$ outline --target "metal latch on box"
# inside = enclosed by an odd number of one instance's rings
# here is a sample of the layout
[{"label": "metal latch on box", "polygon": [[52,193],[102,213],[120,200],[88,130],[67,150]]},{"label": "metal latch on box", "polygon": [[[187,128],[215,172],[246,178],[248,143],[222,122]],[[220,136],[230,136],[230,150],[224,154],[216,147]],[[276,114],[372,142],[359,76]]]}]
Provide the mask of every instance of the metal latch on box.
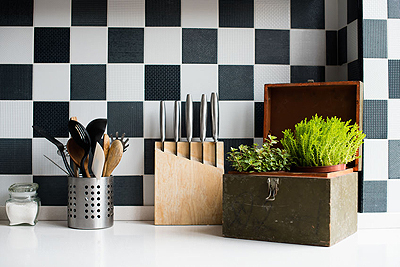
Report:
[{"label": "metal latch on box", "polygon": [[268,201],[274,201],[276,196],[279,189],[278,184],[279,186],[279,178],[269,178],[267,179],[268,187],[268,198],[267,196],[265,200]]}]

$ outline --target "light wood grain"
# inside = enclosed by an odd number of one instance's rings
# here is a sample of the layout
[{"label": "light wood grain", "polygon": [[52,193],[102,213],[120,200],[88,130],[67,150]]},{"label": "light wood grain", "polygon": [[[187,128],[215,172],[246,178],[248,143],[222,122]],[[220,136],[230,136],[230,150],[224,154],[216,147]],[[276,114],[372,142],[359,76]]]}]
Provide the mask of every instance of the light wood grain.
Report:
[{"label": "light wood grain", "polygon": [[108,155],[106,164],[105,165],[105,170],[104,177],[106,177],[110,176],[114,169],[116,168],[120,161],[122,157],[123,153],[123,146],[122,142],[118,140],[114,140],[111,144]]},{"label": "light wood grain", "polygon": [[110,139],[108,135],[108,134],[105,133],[103,136],[103,148],[105,161],[103,169],[103,177],[105,177],[104,174],[105,176],[106,164],[108,155],[110,146]]}]

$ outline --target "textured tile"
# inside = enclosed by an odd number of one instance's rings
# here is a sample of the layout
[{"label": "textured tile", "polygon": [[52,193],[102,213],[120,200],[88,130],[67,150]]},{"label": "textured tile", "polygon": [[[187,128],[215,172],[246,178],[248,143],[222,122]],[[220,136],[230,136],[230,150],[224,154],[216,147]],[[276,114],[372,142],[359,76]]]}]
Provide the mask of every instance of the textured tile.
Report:
[{"label": "textured tile", "polygon": [[316,0],[291,0],[291,28],[306,29],[325,29],[325,15],[324,17],[325,12],[324,1]]},{"label": "textured tile", "polygon": [[291,66],[291,83],[302,83],[306,82],[311,79],[312,80],[314,80],[314,82],[324,82],[325,80],[325,68],[322,66]]},{"label": "textured tile", "polygon": [[348,71],[348,81],[361,81],[363,78],[363,61],[361,58],[352,62],[348,63],[347,67]]},{"label": "textured tile", "polygon": [[[113,172],[113,175],[144,175],[144,138],[129,138],[128,142],[129,146],[124,153],[122,158],[120,162],[116,168]],[[120,136],[123,132],[119,132]]]},{"label": "textured tile", "polygon": [[67,206],[68,192],[66,189],[68,186],[68,182],[67,178],[64,174],[63,176],[33,176],[33,182],[40,184],[38,190],[38,195],[41,201],[41,206]]},{"label": "textured tile", "polygon": [[181,69],[182,71],[182,79],[181,100],[185,102],[187,94],[192,94],[193,99],[200,99],[201,94],[206,94],[209,100],[212,92],[218,91],[218,65],[182,65]]},{"label": "textured tile", "polygon": [[290,30],[290,64],[293,65],[321,66],[325,66],[326,60],[326,35],[324,30]]},{"label": "textured tile", "polygon": [[347,65],[342,65],[344,66],[326,66],[325,69],[325,80],[326,82],[341,81],[346,81],[348,76],[347,73]]},{"label": "textured tile", "polygon": [[0,192],[0,204],[1,202],[4,207],[4,203],[10,198],[8,191],[8,189],[12,184],[17,183],[31,183],[32,181],[32,176],[30,175],[0,175],[0,188],[2,189]]},{"label": "textured tile", "polygon": [[[363,18],[366,19],[387,19],[388,6],[386,5],[388,4],[390,5],[391,0],[363,0]],[[392,1],[395,2],[399,2],[397,1]]]},{"label": "textured tile", "polygon": [[39,27],[69,27],[71,24],[71,0],[34,0],[34,26]]},{"label": "textured tile", "polygon": [[387,4],[388,8],[388,18],[400,18],[400,1],[396,0],[388,0]]},{"label": "textured tile", "polygon": [[347,0],[347,23],[349,24],[358,18],[359,10],[359,0]]},{"label": "textured tile", "polygon": [[[144,138],[150,138],[160,138],[160,101],[145,101],[143,104],[143,109],[144,109],[143,113],[144,121],[143,119],[144,131]],[[167,131],[172,127],[172,124],[168,123],[173,114],[173,108],[172,113],[167,110],[166,115],[166,121],[167,121],[166,125]],[[166,109],[170,107],[173,101],[166,101]],[[167,132],[167,136],[171,136],[168,134]],[[148,141],[145,139],[145,143]]]},{"label": "textured tile", "polygon": [[400,187],[400,180],[396,179],[397,180],[391,180],[387,181],[387,212],[390,213],[396,213],[400,212],[400,206],[397,204],[400,203],[400,193],[399,195]]},{"label": "textured tile", "polygon": [[33,26],[33,0],[2,0],[0,4],[0,26]]},{"label": "textured tile", "polygon": [[285,83],[290,83],[290,65],[254,65],[254,101],[264,101],[264,84]]},{"label": "textured tile", "polygon": [[204,0],[200,1],[196,0],[181,0],[181,16],[182,27],[189,28],[201,28],[199,27],[205,28],[209,27],[216,28],[218,27],[218,0]]},{"label": "textured tile", "polygon": [[333,30],[337,31],[339,28],[338,24],[339,22],[339,13],[343,13],[343,10],[339,9],[339,1],[337,0],[325,0],[325,29],[328,30]]},{"label": "textured tile", "polygon": [[177,0],[166,1],[154,0],[145,0],[145,11],[146,9],[145,18],[145,26],[158,26],[163,27],[163,26],[167,27],[169,26],[173,27],[177,27],[181,26],[181,1]]},{"label": "textured tile", "polygon": [[72,117],[77,117],[78,121],[83,125],[85,126],[91,121],[96,118],[107,118],[107,102],[105,101],[70,101],[69,106],[69,118]]},{"label": "textured tile", "polygon": [[364,59],[364,99],[388,99],[388,59]]},{"label": "textured tile", "polygon": [[400,98],[400,60],[389,60],[388,63],[388,70],[389,94],[389,98]]},{"label": "textured tile", "polygon": [[377,180],[388,180],[388,171],[387,173],[388,165],[388,140],[383,140],[365,139],[364,142],[363,168],[364,174],[364,181]]},{"label": "textured tile", "polygon": [[71,44],[70,45],[70,63],[78,63],[82,64],[87,63],[107,63],[107,28],[103,27],[95,27],[97,28],[89,27],[72,27],[70,31]]},{"label": "textured tile", "polygon": [[[200,141],[200,105],[201,105],[200,101],[200,97],[195,97],[193,104],[193,140],[196,141]],[[186,123],[186,118],[185,114],[186,102],[181,102],[181,135],[184,140],[187,140]],[[211,106],[208,101],[207,108],[207,114],[206,133],[206,137],[212,137],[211,124]],[[167,138],[170,137],[172,141],[173,133],[173,128],[169,132],[167,127]],[[173,119],[172,115],[169,123],[168,120],[166,124],[173,125]],[[173,114],[173,105],[171,105],[170,113]],[[206,100],[210,101],[210,97],[208,95]],[[167,106],[167,108],[167,114],[169,111]]]},{"label": "textured tile", "polygon": [[386,139],[388,136],[388,102],[385,100],[364,100],[363,131],[366,135],[366,139]]},{"label": "textured tile", "polygon": [[[57,154],[57,147],[51,142],[44,138],[33,138],[32,141],[32,175],[62,175],[66,176],[67,175],[51,162],[43,156],[45,155],[51,159],[66,171],[66,168],[63,162],[62,157]],[[56,139],[65,145],[69,138],[58,138]]]},{"label": "textured tile", "polygon": [[254,64],[254,30],[250,29],[218,29],[218,64],[247,64],[251,65]]},{"label": "textured tile", "polygon": [[34,63],[69,63],[70,59],[70,28],[35,28],[34,33]]},{"label": "textured tile", "polygon": [[254,0],[239,0],[235,1],[227,0],[219,0],[219,27],[224,27],[247,28],[254,28]]},{"label": "textured tile", "polygon": [[338,31],[326,31],[326,65],[338,65]]},{"label": "textured tile", "polygon": [[387,181],[365,181],[363,184],[363,212],[387,212]]},{"label": "textured tile", "polygon": [[32,101],[0,101],[0,119],[1,123],[0,132],[0,138],[32,138],[32,128],[31,128],[33,121],[33,105]]},{"label": "textured tile", "polygon": [[182,29],[182,63],[201,64],[217,64],[217,33],[218,33],[216,29]]},{"label": "textured tile", "polygon": [[114,134],[117,130],[120,134],[125,133],[127,137],[143,137],[143,102],[108,102],[107,107],[108,121],[107,134]]},{"label": "textured tile", "polygon": [[0,174],[32,174],[32,139],[13,139],[7,138],[5,139],[0,139],[0,154],[3,155],[0,160]]},{"label": "textured tile", "polygon": [[69,64],[34,64],[33,69],[33,100],[38,101],[70,101],[70,68]]},{"label": "textured tile", "polygon": [[[67,125],[69,118],[69,102],[33,102],[33,124],[43,128],[48,134],[54,137],[69,137],[69,134]],[[36,132],[32,130],[34,137],[41,137],[41,135]]]},{"label": "textured tile", "polygon": [[387,58],[388,54],[387,41],[387,20],[369,20],[363,19],[363,50],[364,48],[363,57],[366,58]]},{"label": "textured tile", "polygon": [[106,100],[106,65],[71,65],[71,95],[70,93],[71,100]]},{"label": "textured tile", "polygon": [[339,9],[338,16],[338,29],[340,29],[344,27],[348,24],[347,21],[347,0],[337,0],[338,2],[338,11]]},{"label": "textured tile", "polygon": [[388,143],[389,143],[388,148],[388,173],[389,179],[400,179],[400,140],[389,140]]},{"label": "textured tile", "polygon": [[[239,148],[237,147],[242,144],[251,146],[254,142],[254,139],[252,138],[232,139],[228,139],[227,138],[219,140],[224,143],[224,152],[226,156],[226,153],[231,151],[231,147],[235,148]],[[235,170],[231,167],[231,165],[227,160],[225,155],[224,163],[225,169],[225,173],[229,172],[227,171],[231,171]]]},{"label": "textured tile", "polygon": [[347,27],[344,27],[338,31],[338,64],[341,65],[342,65],[348,62],[347,58]]},{"label": "textured tile", "polygon": [[145,100],[180,100],[180,65],[145,65]]},{"label": "textured tile", "polygon": [[254,100],[254,73],[253,66],[224,65],[219,65],[218,74],[218,80],[219,100]]},{"label": "textured tile", "polygon": [[33,64],[33,28],[2,27],[0,30],[0,48],[1,46],[0,55],[0,63],[25,64]]},{"label": "textured tile", "polygon": [[144,101],[144,65],[140,64],[107,64],[107,88],[106,92],[108,101]]},{"label": "textured tile", "polygon": [[388,102],[388,139],[400,139],[400,99],[389,99]]},{"label": "textured tile", "polygon": [[143,206],[143,180],[142,176],[114,176],[114,206]]},{"label": "textured tile", "polygon": [[267,30],[255,29],[255,64],[290,64],[290,30]]},{"label": "textured tile", "polygon": [[9,64],[11,65],[4,64],[0,64],[0,88],[3,88],[0,91],[0,100],[32,100],[32,65],[27,65]]},{"label": "textured tile", "polygon": [[347,62],[351,62],[358,59],[359,42],[358,41],[358,20],[354,20],[354,21],[350,23],[347,27]]},{"label": "textured tile", "polygon": [[254,0],[254,14],[255,18],[254,19],[255,29],[290,29],[290,0]]},{"label": "textured tile", "polygon": [[128,0],[108,0],[108,26],[113,27],[144,27],[145,23],[145,0],[138,0],[134,1]]},{"label": "textured tile", "polygon": [[143,205],[148,206],[153,206],[154,204],[154,175],[144,175],[143,178]]},{"label": "textured tile", "polygon": [[144,173],[146,174],[150,174],[150,175],[154,174],[154,159],[155,155],[154,151],[155,147],[155,143],[156,141],[160,141],[159,137],[158,139],[145,139],[144,144],[144,155],[145,159],[144,164]]},{"label": "textured tile", "polygon": [[388,59],[400,59],[400,38],[398,34],[397,34],[400,30],[400,20],[396,19],[389,19],[387,22],[387,30],[388,34],[387,39]]},{"label": "textured tile", "polygon": [[108,28],[108,63],[144,63],[144,28]]},{"label": "textured tile", "polygon": [[263,137],[264,113],[264,102],[255,102],[254,105],[254,137]]},{"label": "textured tile", "polygon": [[[220,101],[220,138],[254,138],[254,103],[247,101]],[[237,126],[240,125],[240,127]]]},{"label": "textured tile", "polygon": [[182,54],[181,47],[182,37],[181,28],[145,28],[144,35],[145,43],[144,52],[145,50],[144,59],[144,63],[163,64],[180,64],[182,60],[181,58]]},{"label": "textured tile", "polygon": [[107,0],[72,0],[72,26],[107,26]]}]

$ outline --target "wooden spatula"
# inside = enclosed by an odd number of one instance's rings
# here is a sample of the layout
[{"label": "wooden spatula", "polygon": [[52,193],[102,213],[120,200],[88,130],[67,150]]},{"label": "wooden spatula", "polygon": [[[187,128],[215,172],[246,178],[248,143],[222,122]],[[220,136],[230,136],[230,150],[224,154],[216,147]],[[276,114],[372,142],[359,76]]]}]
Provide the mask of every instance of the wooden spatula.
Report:
[{"label": "wooden spatula", "polygon": [[111,145],[108,153],[107,160],[105,166],[104,177],[109,177],[115,168],[116,168],[120,161],[122,157],[123,153],[123,146],[121,141],[117,140],[116,140],[111,143]]}]

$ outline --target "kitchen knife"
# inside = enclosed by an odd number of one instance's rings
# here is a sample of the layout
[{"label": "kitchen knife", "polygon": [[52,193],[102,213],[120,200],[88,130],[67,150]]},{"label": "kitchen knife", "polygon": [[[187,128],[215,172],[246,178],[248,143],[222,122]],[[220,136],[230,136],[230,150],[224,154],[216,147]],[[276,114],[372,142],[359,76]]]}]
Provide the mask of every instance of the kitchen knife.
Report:
[{"label": "kitchen knife", "polygon": [[164,101],[160,101],[160,133],[162,145],[162,151],[164,151],[164,144],[166,136],[166,114],[165,103]]},{"label": "kitchen knife", "polygon": [[210,99],[211,105],[211,110],[212,130],[212,134],[215,144],[215,166],[218,167],[218,145],[219,125],[219,108],[218,97],[216,93],[214,91],[211,95],[211,101]]},{"label": "kitchen knife", "polygon": [[180,101],[175,101],[174,110],[174,140],[176,143],[176,156],[178,156],[178,144],[181,134],[181,128],[180,124],[181,118],[180,114],[181,112],[181,108]]},{"label": "kitchen knife", "polygon": [[202,143],[202,162],[204,165],[204,144],[206,137],[207,111],[207,98],[205,94],[202,94],[201,100],[200,111],[200,140]]},{"label": "kitchen knife", "polygon": [[192,98],[190,94],[187,94],[186,103],[185,113],[186,121],[186,128],[187,140],[189,143],[189,159],[191,159],[191,145],[193,134],[193,105]]}]

